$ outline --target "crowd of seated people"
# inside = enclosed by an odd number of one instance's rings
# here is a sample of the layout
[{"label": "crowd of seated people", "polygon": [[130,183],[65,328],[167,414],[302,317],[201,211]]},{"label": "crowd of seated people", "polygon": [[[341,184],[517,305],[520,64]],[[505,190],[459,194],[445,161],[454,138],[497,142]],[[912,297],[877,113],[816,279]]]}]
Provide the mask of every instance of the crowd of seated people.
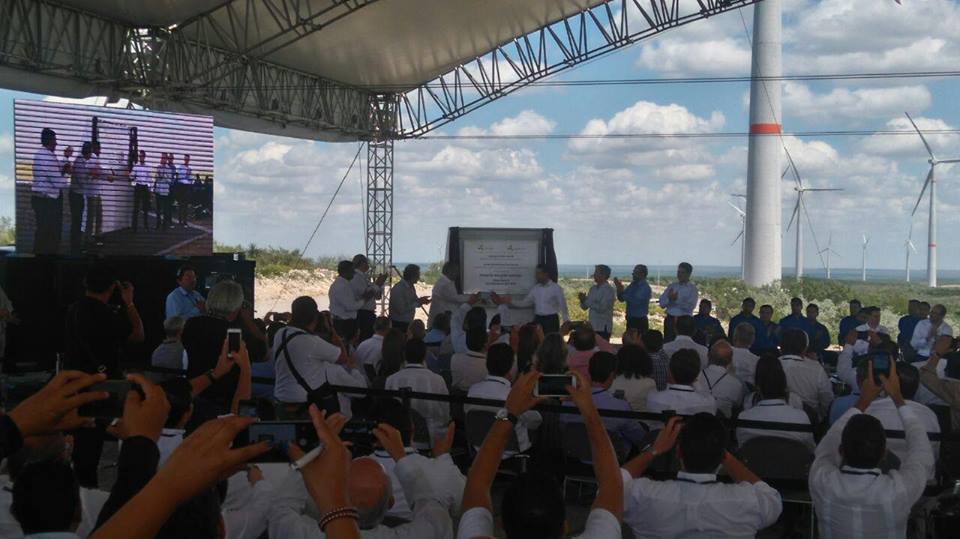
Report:
[{"label": "crowd of seated people", "polygon": [[[118,284],[108,267],[94,266],[86,276],[86,295],[68,311],[88,313],[72,321],[67,366],[39,391],[0,416],[0,459],[6,472],[0,498],[0,533],[3,537],[64,538],[349,538],[620,537],[628,528],[633,537],[750,536],[775,525],[791,527],[776,480],[752,469],[754,449],[777,439],[809,457],[808,486],[821,535],[843,537],[906,536],[911,510],[929,488],[957,478],[942,457],[960,418],[960,353],[939,304],[926,317],[919,301],[900,327],[914,330],[910,339],[893,340],[879,321],[879,310],[852,303],[835,366],[826,360],[817,311],[798,299],[778,324],[766,307],[755,318],[750,297],[726,332],[703,301],[697,317],[683,310],[698,305],[689,263],[677,269],[684,277],[660,299],[669,306],[671,339],[637,321],[615,346],[589,324],[543,316],[546,323],[505,326],[486,307],[503,314],[508,300],[485,306],[481,296],[443,292],[448,310],[431,309],[432,328],[405,314],[397,318],[358,315],[385,283],[341,262],[338,313],[321,312],[312,297],[298,297],[287,312],[255,320],[240,286],[228,280],[213,285],[206,298],[193,296],[190,270],[180,270],[163,342],[153,357],[163,376],[121,372],[119,361],[123,344],[144,338],[131,283]],[[309,421],[320,447],[236,442],[257,418],[244,416],[241,408],[257,395],[259,420]],[[568,520],[565,480],[574,460],[588,464],[596,486],[586,521]],[[80,415],[80,406],[110,397],[92,386],[108,378],[132,382],[121,412],[109,425]],[[537,395],[539,378],[560,373],[570,376],[563,399]],[[494,479],[514,462],[524,462],[502,486],[501,504],[493,506]],[[290,460],[283,470],[247,462],[278,451]],[[101,462],[104,442],[120,440],[115,464]],[[122,293],[124,309],[101,309],[117,289]],[[571,455],[569,433],[577,433],[588,452]],[[431,302],[406,290],[406,310]],[[112,484],[100,484],[99,470],[116,465]],[[413,289],[420,271],[407,268],[404,286]],[[498,400],[498,405],[469,402],[472,398]],[[610,272],[596,271],[599,288]]]}]

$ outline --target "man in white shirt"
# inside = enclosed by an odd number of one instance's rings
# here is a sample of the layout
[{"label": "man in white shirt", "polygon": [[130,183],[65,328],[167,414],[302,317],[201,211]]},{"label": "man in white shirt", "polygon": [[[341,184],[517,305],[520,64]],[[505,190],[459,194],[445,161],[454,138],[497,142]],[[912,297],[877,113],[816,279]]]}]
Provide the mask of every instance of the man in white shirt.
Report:
[{"label": "man in white shirt", "polygon": [[188,211],[192,196],[192,189],[193,179],[192,170],[190,166],[190,154],[183,154],[183,164],[176,166],[175,190],[173,194],[178,206],[178,219],[180,227],[186,227],[188,219]]},{"label": "man in white shirt", "polygon": [[372,366],[375,372],[379,372],[379,368],[382,357],[382,349],[384,337],[391,328],[389,319],[381,316],[376,319],[373,326],[374,333],[369,339],[365,340],[358,345],[355,351],[354,356],[358,364],[365,370],[367,365]]},{"label": "man in white shirt", "polygon": [[[495,530],[491,489],[513,426],[523,414],[535,406],[539,399],[532,395],[540,373],[532,372],[521,376],[506,398],[505,406],[499,412],[472,465],[463,497],[462,515],[457,532],[457,538],[494,537]],[[612,445],[590,395],[590,384],[582,374],[576,373],[578,380],[577,388],[568,388],[586,424],[597,485],[597,493],[583,532],[578,539],[619,539],[621,535],[621,521],[623,509],[623,487],[618,473],[616,457]],[[552,476],[535,473],[526,473],[518,477],[507,489],[503,497],[501,518],[506,539],[525,539],[531,537],[558,539],[566,535],[567,524],[562,489]]]},{"label": "man in white shirt", "polygon": [[156,196],[156,209],[157,217],[155,230],[165,230],[170,226],[172,210],[172,192],[176,175],[176,171],[172,164],[172,157],[170,153],[162,152],[160,162],[156,169],[154,177],[154,192]]},{"label": "man in white shirt", "polygon": [[856,327],[857,335],[857,340],[854,346],[854,353],[858,355],[866,353],[871,345],[877,343],[880,335],[889,335],[888,329],[884,326],[880,324],[882,311],[879,307],[865,307],[860,311],[867,316],[866,322]]},{"label": "man in white shirt", "polygon": [[613,307],[616,300],[616,291],[608,281],[611,271],[609,266],[601,264],[596,266],[593,275],[594,283],[587,293],[578,293],[581,308],[588,311],[588,320],[597,334],[606,340],[609,340],[613,325],[612,319]]},{"label": "man in white shirt", "polygon": [[540,325],[543,329],[544,334],[555,333],[560,331],[561,322],[569,321],[567,305],[563,290],[551,277],[546,266],[542,264],[537,266],[535,275],[536,283],[530,291],[523,299],[514,301],[510,296],[499,296],[493,292],[491,299],[496,304],[504,304],[517,308],[525,308],[534,307],[534,323]]},{"label": "man in white shirt", "polygon": [[756,366],[759,356],[753,354],[750,350],[755,337],[755,329],[753,325],[749,323],[740,323],[732,331],[733,361],[734,372],[741,381],[751,385],[755,385],[755,372]]},{"label": "man in white shirt", "polygon": [[71,173],[70,160],[74,150],[69,146],[63,151],[64,164],[61,164],[55,153],[57,142],[56,131],[45,127],[41,133],[41,148],[34,154],[32,164],[31,203],[35,216],[35,231],[33,251],[36,254],[54,254],[58,252],[62,225],[62,189],[67,187],[65,177]]},{"label": "man in white shirt", "polygon": [[87,187],[85,231],[85,239],[88,243],[94,241],[99,243],[102,234],[103,212],[103,195],[107,193],[107,182],[113,183],[106,167],[102,166],[100,159],[101,146],[100,142],[92,142],[92,154],[87,161]]},{"label": "man in white shirt", "polygon": [[733,408],[739,408],[746,392],[744,384],[737,377],[734,373],[732,364],[733,352],[732,346],[725,340],[717,340],[709,350],[709,365],[702,372],[694,384],[694,388],[701,393],[710,394],[715,398],[718,410],[723,413],[726,418],[733,418]]},{"label": "man in white shirt", "polygon": [[[763,421],[811,426],[810,418],[802,409],[802,402],[791,402],[790,396],[796,396],[789,393],[786,378],[780,360],[772,357],[766,357],[758,361],[756,372],[756,402],[739,414],[738,419],[742,420]],[[804,444],[812,451],[816,447],[812,431],[807,432],[780,430],[758,429],[746,427],[737,427],[736,432],[737,441],[741,447],[749,440],[756,437],[771,436],[795,440]]]},{"label": "man in white shirt", "polygon": [[[515,360],[513,351],[508,344],[495,344],[487,351],[486,368],[488,374],[485,379],[472,385],[468,392],[468,397],[501,400],[505,400],[510,392],[512,380],[515,373]],[[541,413],[530,409],[519,416],[515,427],[520,452],[526,452],[531,446],[528,431],[538,429],[542,421]],[[464,408],[465,413],[475,410],[497,411],[496,407],[466,404]]]},{"label": "man in white shirt", "polygon": [[82,229],[86,195],[89,179],[88,180],[87,162],[92,154],[92,142],[84,142],[81,148],[81,153],[73,162],[68,196],[70,213],[70,253],[77,256],[81,253],[83,234]]},{"label": "man in white shirt", "polygon": [[357,330],[357,318],[359,309],[363,307],[366,302],[375,296],[375,292],[371,290],[366,290],[358,297],[351,282],[354,277],[355,269],[352,261],[346,260],[338,262],[338,276],[331,284],[328,294],[329,300],[329,308],[333,321],[335,331],[344,342],[352,342]]},{"label": "man in white shirt", "polygon": [[698,305],[698,288],[689,280],[692,273],[692,265],[686,262],[678,264],[677,273],[677,280],[669,285],[660,296],[658,303],[666,312],[664,323],[664,337],[666,342],[672,340],[676,333],[675,326],[678,317],[685,316],[692,316],[694,308]]},{"label": "man in white shirt", "polygon": [[[653,392],[648,395],[646,407],[647,412],[656,413],[670,410],[682,415],[690,415],[701,412],[715,414],[717,410],[716,399],[711,395],[698,392],[692,387],[700,372],[700,361],[696,352],[688,349],[681,349],[673,354],[670,358],[667,389]],[[663,427],[662,422],[656,421],[646,421],[651,431]]]},{"label": "man in white shirt", "polygon": [[383,295],[383,288],[388,275],[384,274],[378,275],[372,282],[369,274],[370,268],[368,258],[360,253],[353,257],[354,275],[350,282],[356,298],[368,297],[357,311],[357,328],[360,342],[367,340],[375,333],[373,327],[376,319],[376,301],[381,299]]},{"label": "man in white shirt", "polygon": [[696,329],[694,321],[691,316],[684,315],[677,318],[675,325],[676,333],[674,340],[664,343],[663,348],[664,353],[669,357],[679,350],[684,349],[695,351],[700,359],[700,368],[705,369],[709,363],[708,352],[707,347],[696,342],[693,338]]},{"label": "man in white shirt", "polygon": [[[424,363],[427,352],[426,346],[422,340],[411,338],[406,342],[404,350],[405,366],[397,372],[387,377],[384,388],[388,390],[396,390],[407,388],[414,392],[430,393],[444,395],[449,395],[444,379],[439,375],[429,370]],[[449,411],[449,403],[442,401],[410,399],[410,408],[417,413],[425,420],[431,440],[441,436],[445,433],[450,420]]]},{"label": "man in white shirt", "polygon": [[[373,431],[379,443],[389,451],[396,464],[392,469],[404,491],[411,499],[413,510],[411,522],[392,528],[383,525],[382,521],[393,503],[393,489],[391,481],[384,468],[375,458],[361,457],[352,461],[347,482],[348,498],[359,513],[357,524],[364,539],[448,539],[453,537],[453,525],[448,511],[424,474],[419,455],[404,452],[399,432],[389,425],[381,424]],[[277,491],[269,513],[269,537],[289,539],[324,539],[324,535],[315,519],[305,514],[313,502],[306,490],[302,479],[298,474],[290,473],[286,482]]]},{"label": "man in white shirt", "polygon": [[[729,537],[752,538],[761,530],[775,523],[782,511],[782,501],[779,493],[763,481],[726,450],[727,432],[719,418],[707,413],[699,413],[680,422],[679,418],[671,418],[650,448],[626,464],[621,471],[624,488],[624,523],[630,527],[635,538],[690,537]],[[641,476],[656,457],[672,450],[675,444],[681,465],[676,480],[656,481]],[[734,484],[718,483],[716,470],[722,465]]]},{"label": "man in white shirt", "polygon": [[441,274],[438,278],[431,292],[431,300],[427,324],[427,327],[432,328],[437,315],[443,312],[453,312],[462,304],[468,300],[469,295],[458,293],[455,280],[459,272],[459,268],[456,263],[448,261],[443,264]]},{"label": "man in white shirt", "polygon": [[401,281],[392,288],[390,293],[389,308],[390,317],[393,327],[405,332],[416,315],[416,310],[424,305],[428,305],[431,301],[429,296],[418,296],[415,285],[420,279],[420,267],[410,263],[404,269]]},{"label": "man in white shirt", "polygon": [[781,347],[783,354],[780,358],[786,377],[789,390],[799,396],[803,401],[804,405],[817,412],[820,418],[824,418],[828,416],[830,405],[834,397],[831,383],[823,367],[818,360],[805,356],[808,345],[808,336],[802,329],[790,328],[783,332],[781,339]]},{"label": "man in white shirt", "polygon": [[937,304],[932,307],[930,311],[929,318],[921,320],[916,324],[910,343],[912,348],[916,351],[917,361],[924,361],[929,357],[933,345],[940,336],[953,336],[953,331],[950,325],[945,322],[946,308],[941,304]]},{"label": "man in white shirt", "polygon": [[905,428],[906,459],[901,460],[900,469],[884,473],[878,468],[886,452],[886,440],[883,425],[878,419],[864,413],[882,391],[871,376],[865,378],[857,404],[833,424],[817,448],[815,460],[810,469],[809,489],[817,513],[820,537],[906,537],[907,521],[913,505],[921,496],[934,463],[934,456],[922,422],[902,397],[895,363],[891,363],[890,376],[881,376],[882,387],[890,397]]},{"label": "man in white shirt", "polygon": [[131,178],[134,188],[134,207],[132,217],[132,229],[135,234],[138,228],[137,222],[140,212],[143,216],[143,223],[145,231],[149,229],[148,220],[148,216],[150,208],[151,191],[150,189],[154,182],[149,169],[145,163],[146,155],[145,150],[139,150],[139,161],[132,167],[131,174]]},{"label": "man in white shirt", "polygon": [[[326,384],[367,388],[366,378],[363,373],[355,367],[353,358],[349,356],[343,346],[336,346],[313,334],[321,320],[315,300],[305,295],[294,300],[291,307],[291,320],[288,326],[278,331],[274,337],[271,354],[275,362],[276,376],[274,396],[279,402],[278,416],[288,414],[295,416],[303,413],[308,403],[308,389],[315,390]],[[341,413],[348,418],[352,416],[350,397],[341,393],[338,397]]]}]

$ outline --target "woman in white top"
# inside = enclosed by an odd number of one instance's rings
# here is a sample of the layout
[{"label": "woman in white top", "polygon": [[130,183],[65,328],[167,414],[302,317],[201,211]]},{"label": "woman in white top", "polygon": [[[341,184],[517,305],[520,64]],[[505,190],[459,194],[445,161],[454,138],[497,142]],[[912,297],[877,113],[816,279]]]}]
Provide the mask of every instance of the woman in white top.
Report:
[{"label": "woman in white top", "polygon": [[624,345],[617,353],[617,374],[610,387],[609,391],[616,396],[625,400],[633,411],[641,412],[645,411],[647,397],[650,392],[656,390],[656,383],[651,376],[653,365],[650,357],[642,347],[634,345]]},{"label": "woman in white top", "polygon": [[[792,394],[788,394],[786,377],[780,359],[764,356],[758,361],[756,370],[757,398],[750,409],[745,409],[737,419],[803,425],[811,425],[810,418],[803,410],[793,406],[787,401]],[[812,451],[815,446],[812,432],[787,431],[747,428],[736,428],[736,436],[741,447],[748,439],[765,436],[792,439],[801,442]]]}]

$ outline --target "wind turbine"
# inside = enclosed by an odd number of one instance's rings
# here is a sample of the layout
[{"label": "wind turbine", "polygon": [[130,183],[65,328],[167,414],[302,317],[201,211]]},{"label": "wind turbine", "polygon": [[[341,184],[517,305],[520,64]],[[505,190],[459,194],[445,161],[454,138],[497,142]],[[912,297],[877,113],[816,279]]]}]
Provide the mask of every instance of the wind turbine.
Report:
[{"label": "wind turbine", "polygon": [[867,247],[869,242],[869,238],[864,234],[862,236],[862,281],[866,282],[866,257]]},{"label": "wind turbine", "polygon": [[825,254],[826,266],[826,277],[828,280],[831,279],[831,255],[835,255],[840,256],[837,252],[832,249],[832,231],[828,238],[828,243],[825,249],[820,250],[818,254],[822,255]]},{"label": "wind turbine", "polygon": [[937,159],[928,142],[910,115],[905,113],[909,120],[920,137],[929,155],[928,161],[930,168],[912,213],[911,217],[915,215],[922,200],[925,191],[929,188],[928,250],[927,269],[928,287],[937,287],[937,224],[936,201],[936,183],[935,172],[937,165],[960,162],[960,158],[950,159]]},{"label": "wind turbine", "polygon": [[795,275],[797,279],[803,278],[803,226],[802,219],[805,215],[809,225],[809,217],[804,200],[804,193],[813,192],[843,191],[843,189],[835,188],[811,188],[804,186],[802,179],[788,150],[785,152],[788,159],[788,167],[783,173],[782,178],[785,178],[788,172],[792,169],[796,185],[794,189],[797,193],[797,198],[792,215],[787,227],[788,232],[796,218],[796,243],[795,266]]},{"label": "wind turbine", "polygon": [[912,241],[912,229],[913,227],[911,223],[909,234],[907,238],[904,243],[906,264],[906,282],[911,282],[910,266],[911,250],[913,253],[917,253],[917,249]]},{"label": "wind turbine", "polygon": [[738,206],[728,201],[728,204],[738,213],[740,220],[740,231],[731,244],[731,246],[740,241],[741,243],[740,251],[741,249],[741,280],[744,280],[745,264],[745,237],[744,239],[745,232],[745,221],[746,215],[745,211]]}]

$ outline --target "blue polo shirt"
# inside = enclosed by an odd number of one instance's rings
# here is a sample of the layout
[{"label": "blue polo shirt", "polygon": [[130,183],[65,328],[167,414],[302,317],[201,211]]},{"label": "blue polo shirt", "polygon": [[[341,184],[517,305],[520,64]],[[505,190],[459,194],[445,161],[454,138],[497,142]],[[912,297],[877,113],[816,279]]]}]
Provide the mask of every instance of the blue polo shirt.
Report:
[{"label": "blue polo shirt", "polygon": [[847,316],[842,319],[841,320],[839,325],[838,344],[842,345],[849,331],[856,329],[860,324],[860,323],[855,316]]},{"label": "blue polo shirt", "polygon": [[185,321],[201,314],[198,304],[204,301],[203,295],[196,291],[188,292],[179,286],[168,294],[165,305],[165,310],[166,318],[170,318],[174,316],[181,316]]},{"label": "blue polo shirt", "polygon": [[718,335],[724,337],[726,336],[719,320],[709,315],[698,314],[693,316],[698,336],[702,336],[704,342],[702,344],[709,346],[711,340]]},{"label": "blue polo shirt", "polygon": [[651,288],[645,279],[640,281],[634,281],[625,288],[622,294],[618,294],[617,299],[626,303],[626,309],[625,316],[629,318],[638,318],[648,316],[651,293]]},{"label": "blue polo shirt", "polygon": [[921,319],[921,318],[911,315],[908,315],[901,317],[898,323],[898,329],[899,333],[897,339],[898,344],[902,349],[909,344],[912,338],[916,326]]},{"label": "blue polo shirt", "polygon": [[810,323],[812,328],[812,333],[810,342],[812,350],[820,354],[830,345],[830,336],[829,331],[825,325],[819,322],[811,323],[808,318],[808,323]]},{"label": "blue polo shirt", "polygon": [[779,325],[773,322],[770,322],[763,326],[760,332],[757,333],[753,346],[750,348],[751,352],[758,355],[765,351],[778,349],[779,343]]},{"label": "blue polo shirt", "polygon": [[808,320],[805,316],[792,314],[782,318],[779,322],[780,332],[784,331],[788,329],[800,329],[806,333],[810,341],[812,341],[814,336],[813,333],[813,328]]}]

